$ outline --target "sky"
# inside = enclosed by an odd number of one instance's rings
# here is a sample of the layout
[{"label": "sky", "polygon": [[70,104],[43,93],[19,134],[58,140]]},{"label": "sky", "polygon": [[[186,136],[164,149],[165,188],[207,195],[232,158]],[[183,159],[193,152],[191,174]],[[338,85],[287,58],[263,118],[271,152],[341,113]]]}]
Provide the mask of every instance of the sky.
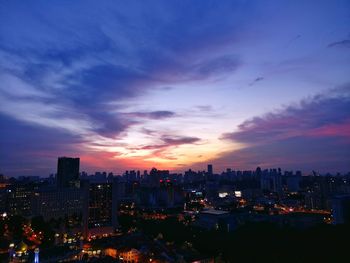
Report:
[{"label": "sky", "polygon": [[237,170],[280,167],[286,170],[329,172],[350,172],[350,2],[346,0],[313,1],[309,0],[210,1],[206,0],[178,1],[18,1],[0,1],[0,173],[10,176],[31,175],[45,176],[56,171],[58,156],[81,157],[81,169],[91,173],[97,171],[112,171],[118,174],[125,170],[143,170],[155,167],[176,172],[188,169],[206,169],[207,163],[213,163],[215,173],[230,168]]}]

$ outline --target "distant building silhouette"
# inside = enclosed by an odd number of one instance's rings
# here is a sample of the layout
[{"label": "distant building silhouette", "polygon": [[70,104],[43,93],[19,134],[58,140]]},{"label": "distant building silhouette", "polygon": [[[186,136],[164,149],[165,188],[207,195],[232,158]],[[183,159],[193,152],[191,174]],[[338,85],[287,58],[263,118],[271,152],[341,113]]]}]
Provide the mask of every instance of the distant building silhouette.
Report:
[{"label": "distant building silhouette", "polygon": [[79,187],[79,172],[80,158],[60,157],[58,158],[57,173],[57,185],[59,188],[70,187]]},{"label": "distant building silhouette", "polygon": [[207,171],[208,169],[208,175],[213,175],[213,165],[212,164],[208,164]]}]

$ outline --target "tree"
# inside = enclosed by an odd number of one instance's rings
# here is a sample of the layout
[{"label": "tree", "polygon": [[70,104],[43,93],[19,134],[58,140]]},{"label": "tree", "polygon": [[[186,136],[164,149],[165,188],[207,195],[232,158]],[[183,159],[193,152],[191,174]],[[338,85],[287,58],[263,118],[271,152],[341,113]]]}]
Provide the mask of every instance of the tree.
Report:
[{"label": "tree", "polygon": [[54,235],[55,233],[49,222],[46,222],[43,218],[42,216],[35,216],[37,217],[33,217],[31,221],[31,226],[34,231],[38,233],[38,232],[42,232],[43,238],[42,243],[45,245],[49,246],[53,244],[54,242]]},{"label": "tree", "polygon": [[18,240],[22,239],[23,235],[23,226],[26,221],[27,220],[23,217],[19,215],[14,215],[9,218],[8,223],[9,231],[13,234],[13,238],[16,240]]}]

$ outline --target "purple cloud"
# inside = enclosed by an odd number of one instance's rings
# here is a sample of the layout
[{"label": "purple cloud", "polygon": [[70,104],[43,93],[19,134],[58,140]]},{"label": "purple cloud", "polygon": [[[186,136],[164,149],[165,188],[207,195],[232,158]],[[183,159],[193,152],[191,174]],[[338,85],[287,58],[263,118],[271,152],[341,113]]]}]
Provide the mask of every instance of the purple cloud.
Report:
[{"label": "purple cloud", "polygon": [[316,137],[320,136],[339,137],[350,137],[346,130],[350,121],[350,114],[348,109],[350,108],[350,85],[343,88],[344,93],[336,96],[319,95],[303,101],[298,106],[290,106],[277,112],[269,113],[261,117],[256,117],[241,124],[236,132],[224,134],[223,138],[232,140],[244,143],[255,144],[265,143],[271,141],[281,140],[294,137]]},{"label": "purple cloud", "polygon": [[161,137],[161,139],[162,143],[157,145],[147,145],[143,147],[142,148],[142,149],[153,150],[152,155],[150,156],[170,160],[177,160],[178,155],[174,155],[171,153],[167,152],[168,149],[172,147],[176,147],[182,145],[191,144],[195,144],[201,141],[201,139],[196,137],[178,136],[167,136],[165,135]]},{"label": "purple cloud", "polygon": [[208,77],[213,74],[218,75],[226,73],[230,73],[236,70],[241,64],[241,63],[240,59],[236,56],[232,56],[226,55],[227,56],[223,56],[212,59],[199,64],[195,66],[196,74],[203,76]]},{"label": "purple cloud", "polygon": [[161,140],[167,145],[172,146],[180,145],[185,144],[192,144],[200,141],[200,138],[195,137],[175,136],[162,136]]},{"label": "purple cloud", "polygon": [[256,83],[261,81],[264,80],[264,77],[257,77],[257,78],[253,80],[250,84],[250,86],[252,86]]},{"label": "purple cloud", "polygon": [[210,105],[199,105],[195,107],[200,111],[204,112],[208,112],[213,111],[213,107]]},{"label": "purple cloud", "polygon": [[350,48],[350,39],[345,39],[345,40],[333,42],[328,45],[327,47],[331,48],[334,47],[339,47],[337,46],[341,47]]},{"label": "purple cloud", "polygon": [[125,113],[124,115],[128,117],[142,118],[151,119],[157,120],[162,119],[174,117],[176,116],[176,113],[171,111],[152,111],[150,112],[135,112]]},{"label": "purple cloud", "polygon": [[350,86],[348,85],[340,89],[334,90],[328,94],[319,95],[303,101],[297,105],[290,106],[280,111],[269,113],[263,116],[253,118],[242,123],[235,132],[223,134],[222,139],[234,141],[246,145],[246,148],[240,150],[223,156],[221,160],[233,158],[231,160],[239,161],[243,165],[249,163],[253,163],[257,165],[285,165],[289,167],[296,165],[302,168],[306,168],[310,169],[312,165],[326,169],[335,169],[345,170],[349,169],[350,159]]},{"label": "purple cloud", "polygon": [[[241,64],[237,55],[219,55],[207,51],[234,42],[236,29],[232,26],[241,23],[238,17],[244,18],[240,10],[249,10],[249,6],[244,4],[232,4],[228,2],[215,5],[216,12],[211,12],[211,4],[203,3],[199,6],[190,4],[181,5],[167,4],[152,4],[148,5],[132,3],[121,6],[116,3],[103,5],[85,4],[83,9],[78,4],[58,5],[54,3],[41,5],[30,5],[23,9],[17,9],[16,4],[6,5],[0,12],[0,29],[2,33],[0,39],[0,69],[28,86],[34,86],[34,92],[50,96],[49,98],[36,96],[24,99],[20,102],[28,113],[34,107],[32,101],[36,101],[32,116],[38,120],[46,118],[39,124],[44,126],[48,119],[65,129],[69,126],[60,120],[73,113],[86,122],[90,130],[102,136],[116,137],[136,122],[124,119],[125,115],[107,103],[126,101],[131,98],[142,96],[161,85],[167,86],[171,82],[182,82],[190,80],[203,80],[217,75],[229,74]],[[134,113],[140,118],[161,119],[176,116],[170,112]],[[11,97],[0,95],[0,103],[5,102],[14,108],[18,103],[18,93]],[[2,113],[26,121],[30,121],[29,116],[20,118],[8,106]],[[218,14],[231,9],[230,14],[235,13],[235,20]],[[47,103],[58,109],[53,114],[46,114]],[[19,88],[25,90],[27,86],[23,85]],[[192,16],[200,12],[201,16]],[[19,15],[22,19],[16,20]]]},{"label": "purple cloud", "polygon": [[[327,83],[342,83],[346,77],[344,73],[347,63],[338,63],[346,59],[330,49],[315,53],[315,43],[325,46],[333,40],[323,34],[337,28],[343,32],[344,19],[347,15],[345,5],[322,3],[315,6],[304,2],[295,4],[275,3],[268,5],[252,1],[204,1],[196,0],[188,2],[143,1],[130,1],[126,4],[108,0],[101,4],[80,0],[66,2],[50,1],[23,3],[12,1],[0,5],[0,112],[16,124],[8,126],[15,131],[12,138],[10,129],[0,139],[1,149],[9,149],[12,159],[26,159],[29,163],[35,161],[30,158],[47,151],[52,165],[56,160],[55,151],[76,154],[75,147],[80,145],[85,151],[106,151],[111,159],[111,167],[115,167],[113,157],[140,140],[139,131],[147,139],[146,146],[161,155],[163,149],[184,144],[197,144],[201,139],[194,137],[161,136],[166,133],[192,123],[197,130],[209,128],[219,135],[230,117],[234,118],[236,102],[251,98],[254,90],[238,91],[241,81],[247,79],[257,82],[262,80],[258,72],[288,72],[300,67],[303,76],[292,75],[287,79],[289,86],[296,86],[295,98],[316,92],[319,88],[312,85],[306,91],[300,83],[324,76]],[[275,112],[270,123],[267,117],[260,117],[242,124],[238,132],[225,135],[229,139],[258,145],[270,136],[262,130],[271,130],[272,143],[292,139],[291,128],[285,126]],[[347,133],[346,123],[333,122],[334,118],[330,114],[330,121],[323,119],[324,125],[312,125],[301,130],[307,138],[339,137],[339,129]],[[287,95],[280,100],[273,97],[277,84],[272,81],[258,92],[266,92],[266,103],[284,103],[289,100]],[[290,39],[291,34],[296,36],[288,45],[302,35],[309,36],[282,50],[277,47]],[[346,39],[329,45],[333,46],[348,46]],[[262,133],[254,133],[249,125],[261,128]],[[28,141],[18,131],[28,130]],[[0,118],[2,128],[7,125],[7,118]],[[88,161],[93,164],[96,159],[94,152]],[[306,16],[299,16],[301,10],[307,10]],[[22,151],[18,144],[22,144],[27,149]],[[310,67],[310,60],[314,63],[318,67]],[[255,112],[261,111],[263,106],[259,105]],[[274,128],[275,123],[279,123],[280,130]],[[307,115],[306,110],[295,113]],[[249,107],[245,112],[245,116],[249,116]],[[318,116],[309,116],[314,119],[321,120]],[[296,116],[295,126],[300,125]],[[159,106],[167,109],[159,112]],[[170,126],[168,118],[174,118]],[[346,111],[340,108],[338,114]],[[164,104],[170,100],[175,103]],[[124,167],[121,160],[119,167]],[[142,131],[142,126],[148,127]]]},{"label": "purple cloud", "polygon": [[165,149],[171,147],[178,146],[186,144],[193,144],[197,143],[201,141],[201,139],[196,137],[180,136],[173,136],[163,135],[162,137],[161,135],[160,141],[163,143],[151,145],[146,145],[136,149],[149,150],[154,150]]},{"label": "purple cloud", "polygon": [[289,170],[302,170],[307,174],[313,170],[316,170],[322,173],[330,172],[335,173],[337,172],[346,173],[350,171],[349,158],[350,155],[349,144],[340,139],[331,138],[309,137],[296,137],[278,141],[271,141],[265,144],[255,145],[224,154],[215,160],[213,160],[214,165],[224,168],[229,167],[236,169],[254,169],[258,166],[265,168],[280,167]]},{"label": "purple cloud", "polygon": [[4,124],[0,130],[1,143],[0,152],[0,172],[9,176],[30,175],[37,176],[48,175],[56,172],[55,169],[57,160],[57,156],[63,155],[80,156],[84,148],[82,147],[83,143],[82,139],[69,133],[59,130],[35,126],[25,123],[16,121],[12,119],[0,114],[0,123]]}]

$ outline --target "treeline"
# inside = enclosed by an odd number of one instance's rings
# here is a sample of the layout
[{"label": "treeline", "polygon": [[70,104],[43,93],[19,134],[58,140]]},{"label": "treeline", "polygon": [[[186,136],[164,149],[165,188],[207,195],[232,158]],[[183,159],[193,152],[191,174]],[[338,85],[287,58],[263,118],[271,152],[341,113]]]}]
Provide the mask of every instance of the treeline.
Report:
[{"label": "treeline", "polygon": [[322,262],[344,262],[344,259],[348,257],[348,247],[350,236],[350,225],[321,225],[306,229],[298,229],[286,227],[282,227],[269,223],[253,223],[244,225],[232,232],[209,231],[185,225],[173,218],[169,218],[165,220],[140,220],[122,218],[121,223],[125,229],[131,226],[153,238],[160,237],[166,242],[173,242],[179,246],[186,244],[191,246],[201,254],[208,256],[221,257],[223,261],[228,262]]}]

